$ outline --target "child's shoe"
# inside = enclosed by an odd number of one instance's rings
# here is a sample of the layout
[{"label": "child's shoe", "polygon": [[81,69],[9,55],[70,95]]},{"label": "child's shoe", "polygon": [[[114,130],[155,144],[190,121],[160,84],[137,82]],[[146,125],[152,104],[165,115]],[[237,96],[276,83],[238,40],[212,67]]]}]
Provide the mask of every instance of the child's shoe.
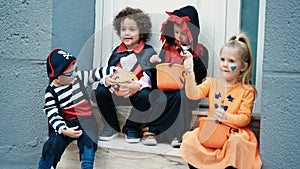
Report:
[{"label": "child's shoe", "polygon": [[103,131],[102,132],[99,137],[100,140],[103,141],[110,141],[117,137],[118,136],[118,132],[113,129],[110,127],[104,127]]},{"label": "child's shoe", "polygon": [[126,134],[125,135],[125,139],[127,143],[139,143],[140,141],[140,136],[137,131],[133,130],[128,130]]}]

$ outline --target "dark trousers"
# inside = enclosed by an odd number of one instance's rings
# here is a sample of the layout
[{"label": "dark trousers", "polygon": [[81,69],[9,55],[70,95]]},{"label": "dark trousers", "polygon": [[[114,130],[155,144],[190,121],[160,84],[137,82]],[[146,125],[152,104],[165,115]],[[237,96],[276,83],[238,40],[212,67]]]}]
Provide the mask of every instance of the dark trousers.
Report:
[{"label": "dark trousers", "polygon": [[109,125],[111,127],[115,130],[119,132],[120,132],[120,128],[119,123],[117,118],[116,107],[117,106],[133,106],[133,107],[127,120],[122,130],[125,134],[128,130],[136,130],[140,132],[142,124],[144,123],[145,117],[146,112],[151,106],[149,99],[149,96],[151,91],[149,88],[145,88],[139,91],[135,94],[134,95],[129,97],[130,98],[119,97],[111,93],[108,89],[108,88],[103,85],[99,85],[96,90],[95,93],[98,106],[101,113],[105,121],[103,121],[105,126]]},{"label": "dark trousers", "polygon": [[157,99],[153,104],[151,108],[151,113],[149,113],[148,122],[147,126],[149,127],[149,131],[156,133],[157,139],[163,142],[169,142],[176,138],[180,141],[183,134],[190,129],[190,124],[192,116],[192,112],[191,111],[196,109],[199,101],[191,100],[186,97],[184,90],[176,90],[164,92],[158,90],[157,95],[156,93]]},{"label": "dark trousers", "polygon": [[[93,168],[94,159],[95,153],[98,147],[97,145],[98,141],[98,129],[96,121],[93,117],[81,117],[83,118],[67,121],[66,122],[68,127],[72,127],[79,126],[78,129],[83,131],[82,135],[76,139],[79,150],[80,157],[82,168]],[[55,168],[66,148],[74,139],[63,135],[53,131],[49,135],[48,139],[45,143],[43,147],[42,157],[40,159],[39,165],[39,169],[50,169],[52,165]]]},{"label": "dark trousers", "polygon": [[149,131],[158,134],[162,133],[170,127],[175,121],[179,113],[181,100],[180,91],[162,92],[161,91],[156,94],[157,99],[152,106],[151,111],[151,113],[149,113],[147,126],[149,127]]},{"label": "dark trousers", "polygon": [[189,168],[192,169],[198,169],[190,164],[188,164]]}]

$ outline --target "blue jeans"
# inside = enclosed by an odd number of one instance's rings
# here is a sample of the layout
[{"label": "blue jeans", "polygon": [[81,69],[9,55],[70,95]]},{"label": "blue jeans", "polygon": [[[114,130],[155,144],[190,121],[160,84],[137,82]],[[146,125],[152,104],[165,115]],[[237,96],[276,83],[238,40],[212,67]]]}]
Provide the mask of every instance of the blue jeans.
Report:
[{"label": "blue jeans", "polygon": [[94,147],[90,147],[89,149],[89,147],[84,145],[83,149],[83,153],[81,153],[81,169],[93,169],[94,161],[95,154]]},{"label": "blue jeans", "polygon": [[[80,154],[81,160],[81,169],[93,169],[94,162],[94,158],[95,154],[94,147],[89,147],[84,145],[83,148],[83,153]],[[53,167],[54,160],[54,156],[52,155],[53,156],[48,156],[44,159],[42,156],[39,163],[38,169],[51,169],[52,165]]]},{"label": "blue jeans", "polygon": [[39,162],[38,169],[51,169],[52,166],[54,161],[54,156],[48,156],[48,158],[47,156],[44,160],[43,157],[41,157]]},{"label": "blue jeans", "polygon": [[[97,140],[98,137],[97,124],[94,118],[88,117],[67,121],[66,122],[69,127],[79,126],[79,129],[83,131],[82,135],[77,139],[77,145],[79,149],[81,164],[81,169],[89,169],[93,168],[95,152],[97,149],[97,142],[92,140]],[[43,152],[39,164],[39,169],[49,169],[53,166],[55,169],[60,159],[66,148],[74,139],[55,132],[51,132],[48,139],[45,143],[43,148]]]}]

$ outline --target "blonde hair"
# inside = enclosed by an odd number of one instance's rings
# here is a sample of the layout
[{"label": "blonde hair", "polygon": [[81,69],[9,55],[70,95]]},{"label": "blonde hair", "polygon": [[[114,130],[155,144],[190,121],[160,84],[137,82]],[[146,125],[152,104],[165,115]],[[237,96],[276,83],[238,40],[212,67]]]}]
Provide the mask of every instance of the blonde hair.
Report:
[{"label": "blonde hair", "polygon": [[244,86],[250,85],[253,87],[257,95],[257,93],[254,87],[255,86],[252,86],[251,82],[253,67],[253,57],[251,49],[250,42],[246,34],[244,33],[240,33],[238,34],[232,35],[222,48],[221,47],[220,54],[224,48],[225,47],[230,47],[236,49],[239,53],[239,54],[241,61],[242,61],[248,64],[248,65],[245,71],[241,72],[239,76],[239,82]]}]

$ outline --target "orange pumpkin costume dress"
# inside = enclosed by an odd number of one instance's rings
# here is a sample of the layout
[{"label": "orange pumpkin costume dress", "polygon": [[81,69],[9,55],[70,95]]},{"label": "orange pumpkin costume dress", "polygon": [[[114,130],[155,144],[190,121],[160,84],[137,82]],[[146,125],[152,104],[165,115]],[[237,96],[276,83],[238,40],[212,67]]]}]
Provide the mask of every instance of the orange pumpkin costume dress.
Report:
[{"label": "orange pumpkin costume dress", "polygon": [[[259,154],[259,150],[257,140],[253,132],[248,126],[251,120],[252,110],[255,97],[255,91],[251,85],[242,85],[238,83],[234,85],[225,87],[225,96],[221,106],[226,112],[227,116],[227,120],[231,122],[240,129],[239,133],[235,133],[230,136],[221,149],[207,148],[200,144],[199,139],[199,128],[194,129],[193,131],[189,131],[184,134],[181,146],[179,150],[180,156],[188,163],[197,168],[204,169],[223,169],[228,166],[232,166],[239,169],[259,169],[263,165]],[[195,95],[199,99],[208,97],[210,107],[211,106],[219,106],[214,103],[214,98],[221,93],[216,93],[214,79],[212,78],[206,78],[208,79],[198,86],[198,93],[186,86],[187,95]]]}]

